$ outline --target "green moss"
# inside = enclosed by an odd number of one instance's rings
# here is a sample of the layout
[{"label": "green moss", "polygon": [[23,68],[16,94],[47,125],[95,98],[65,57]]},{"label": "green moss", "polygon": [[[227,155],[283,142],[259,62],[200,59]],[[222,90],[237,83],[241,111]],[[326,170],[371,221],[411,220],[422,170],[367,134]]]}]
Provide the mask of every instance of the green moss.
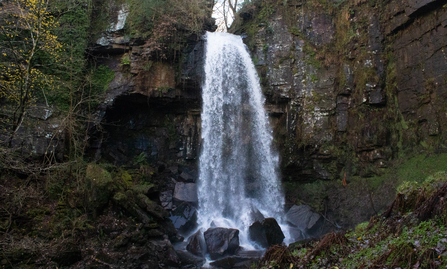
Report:
[{"label": "green moss", "polygon": [[94,91],[99,93],[103,93],[107,90],[110,83],[114,78],[115,76],[115,72],[109,68],[110,67],[104,65],[100,65],[99,67],[93,70],[92,77],[92,84]]},{"label": "green moss", "polygon": [[123,192],[118,192],[114,194],[113,199],[113,200],[118,201],[123,201],[127,200],[127,195]]},{"label": "green moss", "polygon": [[366,229],[369,224],[368,220],[367,222],[365,222],[358,224],[355,228],[355,234],[357,234],[357,235],[362,233],[366,231]]},{"label": "green moss", "polygon": [[295,27],[290,27],[289,26],[288,31],[291,33],[296,36],[298,36],[302,38],[304,38],[304,34],[301,32],[299,28],[294,26]]},{"label": "green moss", "polygon": [[100,187],[100,188],[105,187],[110,183],[112,182],[112,178],[110,173],[109,172],[98,165],[94,164],[90,164],[87,166],[86,173],[86,177],[91,183],[93,185]]},{"label": "green moss", "polygon": [[132,178],[130,174],[126,171],[124,171],[121,176],[121,179],[125,185],[126,186],[128,187],[132,185]]},{"label": "green moss", "polygon": [[433,154],[433,155],[420,154],[413,157],[404,162],[398,167],[397,172],[398,177],[403,181],[416,182],[422,183],[428,176],[440,171],[447,171],[447,154],[445,153],[437,155]]},{"label": "green moss", "polygon": [[130,65],[131,61],[130,59],[130,55],[128,54],[124,54],[121,59],[121,66],[125,66]]}]

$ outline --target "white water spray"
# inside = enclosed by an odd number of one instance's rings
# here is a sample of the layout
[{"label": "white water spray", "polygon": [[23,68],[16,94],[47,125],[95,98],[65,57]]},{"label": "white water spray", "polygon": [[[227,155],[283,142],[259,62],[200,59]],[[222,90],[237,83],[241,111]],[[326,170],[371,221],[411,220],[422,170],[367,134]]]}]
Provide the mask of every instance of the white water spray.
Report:
[{"label": "white water spray", "polygon": [[200,173],[198,193],[199,201],[199,225],[204,229],[210,228],[212,221],[217,227],[239,228],[241,245],[246,246],[253,245],[248,241],[247,234],[248,228],[256,219],[257,208],[265,217],[274,217],[280,223],[283,212],[284,199],[278,175],[278,156],[272,145],[272,130],[269,124],[267,115],[264,109],[264,99],[255,67],[241,37],[225,33],[206,33],[205,79],[203,90],[202,129],[203,147],[200,159]]}]

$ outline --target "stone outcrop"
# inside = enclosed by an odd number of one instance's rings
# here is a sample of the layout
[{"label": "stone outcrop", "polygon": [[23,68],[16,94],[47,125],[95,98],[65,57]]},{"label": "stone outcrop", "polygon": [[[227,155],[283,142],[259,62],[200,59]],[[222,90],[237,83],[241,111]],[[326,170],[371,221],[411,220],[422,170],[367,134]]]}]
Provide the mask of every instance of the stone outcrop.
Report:
[{"label": "stone outcrop", "polygon": [[294,205],[289,210],[286,215],[287,221],[289,223],[294,227],[295,227],[302,231],[306,234],[312,234],[317,231],[322,221],[322,217],[316,213],[311,210],[310,206],[306,205],[302,205],[298,206]]},{"label": "stone outcrop", "polygon": [[235,229],[219,228],[210,228],[204,232],[204,236],[208,254],[209,254],[211,259],[215,260],[226,256],[235,254],[239,247],[239,230]]},{"label": "stone outcrop", "polygon": [[248,232],[250,240],[256,243],[263,248],[268,248],[274,245],[277,245],[282,243],[285,237],[280,227],[277,222],[274,218],[267,218],[261,221],[257,221],[250,225]]},{"label": "stone outcrop", "polygon": [[[401,150],[424,142],[435,147],[439,146],[438,137],[442,142],[445,125],[444,108],[440,103],[445,101],[447,93],[444,77],[446,66],[444,51],[446,41],[445,28],[446,12],[442,1],[429,0],[423,1],[407,1],[395,0],[385,4],[375,4],[364,1],[346,1],[342,4],[333,4],[335,16],[328,14],[325,8],[313,6],[300,1],[293,1],[284,8],[297,9],[291,12],[292,20],[283,15],[273,13],[267,24],[254,25],[257,31],[245,39],[253,53],[267,99],[267,108],[276,127],[276,134],[283,157],[283,172],[294,180],[304,181],[335,179],[340,177],[340,172],[344,170],[349,175],[367,176],[376,174]],[[248,20],[242,11],[245,28],[252,21],[256,21],[256,16]]]},{"label": "stone outcrop", "polygon": [[173,198],[178,201],[182,202],[188,202],[196,204],[198,203],[197,189],[197,185],[194,183],[189,183],[177,182],[175,186]]},{"label": "stone outcrop", "polygon": [[204,257],[204,256],[206,252],[206,247],[203,235],[201,231],[199,230],[194,234],[190,236],[188,240],[189,240],[187,247],[186,246],[187,251],[188,251],[193,254],[200,257]]}]

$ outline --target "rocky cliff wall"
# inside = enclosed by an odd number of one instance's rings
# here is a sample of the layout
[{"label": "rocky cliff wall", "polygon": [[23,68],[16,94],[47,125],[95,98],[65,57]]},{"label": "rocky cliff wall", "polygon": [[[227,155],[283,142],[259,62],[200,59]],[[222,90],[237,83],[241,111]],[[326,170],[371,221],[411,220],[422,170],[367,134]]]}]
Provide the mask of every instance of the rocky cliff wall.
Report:
[{"label": "rocky cliff wall", "polygon": [[315,1],[298,0],[294,1],[255,1],[243,7],[232,29],[237,34],[242,34],[255,62],[267,100],[266,104],[272,123],[275,127],[275,138],[282,157],[282,171],[286,189],[288,205],[305,202],[343,226],[348,226],[365,220],[391,204],[398,179],[383,180],[393,166],[417,152],[438,153],[445,152],[447,120],[445,104],[447,95],[446,80],[447,59],[445,51],[447,43],[446,29],[447,1],[428,0],[424,1],[377,0]]},{"label": "rocky cliff wall", "polygon": [[190,162],[194,167],[200,145],[201,122],[200,118],[201,100],[200,84],[202,79],[203,40],[196,35],[191,35],[184,45],[181,58],[155,60],[141,55],[145,48],[140,40],[127,40],[119,51],[116,50],[117,43],[124,39],[115,33],[116,37],[105,44],[96,43],[95,53],[104,56],[98,62],[114,71],[115,75],[107,90],[105,103],[101,104],[97,113],[96,124],[91,129],[90,156],[95,159],[102,159],[117,165],[133,164],[138,156],[142,160],[151,163],[161,161],[166,163],[179,162]]},{"label": "rocky cliff wall", "polygon": [[248,35],[245,39],[251,50],[261,78],[272,118],[276,128],[276,139],[281,150],[283,170],[285,180],[309,182],[319,179],[341,179],[344,174],[366,176],[378,175],[393,160],[410,148],[419,147],[442,150],[445,144],[446,116],[444,103],[446,99],[446,20],[447,12],[444,1],[289,1],[279,4],[267,1],[261,4],[248,5],[241,10],[239,24],[233,28],[236,33]]},{"label": "rocky cliff wall", "polygon": [[[334,182],[382,175],[400,157],[417,150],[444,152],[446,117],[445,107],[447,58],[444,51],[446,44],[446,1],[350,1],[280,1],[256,1],[244,7],[233,27],[235,33],[245,35],[244,39],[252,53],[267,100],[266,107],[275,130],[275,140],[281,153],[283,178],[286,183]],[[107,55],[101,63],[115,71],[115,77],[109,87],[105,104],[101,105],[98,115],[102,128],[91,128],[91,156],[96,159],[101,158],[117,165],[132,164],[143,160],[150,163],[185,164],[195,171],[200,148],[200,123],[203,40],[196,36],[190,38],[181,58],[162,61],[152,61],[143,58],[144,47],[139,40],[128,40],[116,33],[99,43],[95,53]],[[348,192],[337,187],[330,193],[323,191],[327,186],[318,187],[319,193],[295,193],[297,186],[288,189],[290,203],[317,199],[319,204],[311,204],[315,210],[332,212],[334,216],[341,216],[341,210],[353,212],[345,215],[338,223],[349,225],[366,219],[377,211],[387,206],[394,194],[392,184],[382,186],[381,195],[371,196],[371,188],[361,187],[366,183],[361,180]],[[350,197],[365,197],[354,202]]]}]

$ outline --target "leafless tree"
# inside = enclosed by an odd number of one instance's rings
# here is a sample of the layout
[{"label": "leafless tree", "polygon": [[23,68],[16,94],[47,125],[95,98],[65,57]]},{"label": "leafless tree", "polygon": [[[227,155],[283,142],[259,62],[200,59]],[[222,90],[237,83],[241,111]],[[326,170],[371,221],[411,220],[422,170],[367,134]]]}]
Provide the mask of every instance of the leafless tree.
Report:
[{"label": "leafless tree", "polygon": [[216,0],[214,7],[213,14],[217,21],[218,28],[217,31],[221,31],[224,32],[228,31],[234,19],[235,14],[238,9],[238,4],[240,4],[240,1],[236,0]]}]

